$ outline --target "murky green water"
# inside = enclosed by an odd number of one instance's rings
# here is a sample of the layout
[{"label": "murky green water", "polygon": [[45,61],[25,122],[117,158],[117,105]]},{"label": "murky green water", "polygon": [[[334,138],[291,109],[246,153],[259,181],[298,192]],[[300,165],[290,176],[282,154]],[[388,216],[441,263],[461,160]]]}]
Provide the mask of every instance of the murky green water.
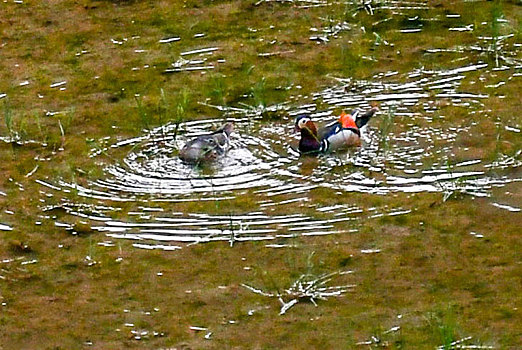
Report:
[{"label": "murky green water", "polygon": [[[161,16],[159,6],[182,9],[176,2],[90,1],[81,4],[64,2],[43,6],[27,1],[3,2],[9,14],[39,9],[27,23],[51,35],[65,18],[42,19],[56,6],[92,16],[82,35],[57,36],[33,52],[24,30],[0,38],[0,51],[22,42],[26,56],[14,54],[6,60],[16,79],[0,86],[0,103],[8,129],[0,138],[7,151],[0,228],[5,237],[0,279],[6,287],[0,295],[0,321],[21,345],[27,338],[40,345],[38,334],[52,335],[47,347],[69,347],[61,339],[96,347],[147,345],[186,348],[180,341],[190,340],[193,347],[231,347],[255,333],[267,333],[252,346],[262,348],[304,343],[384,347],[444,344],[437,349],[490,348],[516,344],[517,226],[521,213],[522,118],[509,112],[519,109],[522,72],[521,26],[494,9],[519,7],[515,2],[465,1],[446,2],[402,1],[261,0],[247,3],[224,1],[184,1],[183,13],[194,15],[184,32]],[[320,125],[335,120],[342,111],[367,110],[377,104],[380,110],[362,131],[362,146],[316,157],[300,156],[294,118],[306,112]],[[210,133],[229,121],[235,124],[228,153],[204,169],[182,163],[178,151],[192,138]],[[176,119],[174,100],[196,91],[201,100],[184,103],[201,119],[150,127],[163,116]],[[343,296],[347,298],[314,312],[304,307],[292,318],[273,319],[299,303]],[[54,64],[42,48],[60,47],[71,38],[81,42],[82,49]],[[296,74],[327,82],[315,91],[297,84]],[[268,69],[286,69],[285,59],[300,62],[279,76]],[[259,21],[236,11],[274,17],[270,22]],[[149,18],[132,17],[134,7],[146,9]],[[84,161],[70,159],[85,153],[84,140],[92,148]],[[110,35],[102,32],[103,22],[117,23]],[[448,303],[457,321],[443,318]],[[211,29],[213,13],[226,14]],[[78,322],[70,329],[69,315],[78,312]],[[220,86],[233,76],[238,86]],[[343,62],[335,64],[321,49]],[[264,106],[267,95],[278,104]],[[42,71],[28,68],[42,62]],[[230,24],[230,32],[216,30]]]},{"label": "murky green water", "polygon": [[[458,13],[445,15],[429,8],[426,2],[387,2],[386,6],[368,7],[367,11],[391,11],[389,18],[404,24],[397,31],[406,36],[425,35],[424,23],[439,22],[448,32],[467,32],[476,39],[475,43],[457,44],[450,47],[425,47],[423,57],[430,63],[437,54],[441,63],[437,69],[427,69],[421,60],[412,71],[386,71],[363,80],[338,77],[332,85],[306,98],[296,94],[289,100],[267,108],[286,110],[287,116],[279,121],[268,121],[261,117],[265,108],[243,106],[216,106],[223,118],[182,123],[175,138],[176,125],[165,125],[131,139],[115,141],[114,137],[101,140],[107,148],[93,150],[91,157],[95,160],[100,153],[127,150],[127,155],[104,168],[102,177],[91,179],[85,186],[58,179],[42,179],[38,180],[53,205],[42,205],[43,219],[55,220],[58,226],[74,232],[74,223],[81,220],[110,237],[145,241],[136,247],[174,249],[172,244],[200,243],[218,240],[233,242],[261,240],[283,240],[290,237],[353,232],[365,220],[385,215],[407,215],[415,208],[365,208],[350,204],[322,207],[310,202],[310,192],[319,188],[334,190],[337,196],[349,196],[353,191],[383,197],[397,192],[416,193],[440,192],[445,200],[456,193],[479,197],[489,197],[493,188],[522,180],[516,171],[521,166],[520,149],[514,154],[498,154],[495,158],[478,156],[457,144],[460,136],[472,133],[483,118],[494,118],[495,111],[488,109],[487,102],[496,89],[522,77],[522,44],[515,42],[512,34],[494,37],[479,34],[488,25],[462,24]],[[298,135],[293,132],[293,117],[300,113],[309,113],[316,121],[325,122],[334,119],[339,110],[368,109],[372,103],[379,103],[380,111],[363,131],[363,145],[343,153],[324,155],[314,159],[300,157],[295,148]],[[185,165],[175,155],[187,140],[209,132],[226,121],[234,121],[235,127],[230,152],[205,171]],[[215,58],[216,46],[183,52],[168,74],[193,74],[188,71],[213,70],[217,64],[226,64],[226,60]],[[225,208],[221,214],[194,213],[187,209],[191,202],[205,201],[219,209],[219,202],[254,198],[255,206],[237,213]],[[346,23],[331,23],[324,28],[310,28],[310,39],[325,44],[340,37],[352,28]],[[497,125],[503,133],[520,134],[520,124]],[[519,212],[520,208],[498,203],[491,199],[491,204],[511,212]],[[164,202],[176,203],[176,212],[164,209]],[[58,217],[48,214],[59,208],[67,213]],[[320,6],[320,2],[298,2],[303,6]],[[376,36],[378,45],[395,45]],[[447,122],[447,114],[455,115],[455,107],[459,116]],[[180,38],[166,38],[159,42],[169,43]],[[422,9],[423,17],[415,14]]]}]

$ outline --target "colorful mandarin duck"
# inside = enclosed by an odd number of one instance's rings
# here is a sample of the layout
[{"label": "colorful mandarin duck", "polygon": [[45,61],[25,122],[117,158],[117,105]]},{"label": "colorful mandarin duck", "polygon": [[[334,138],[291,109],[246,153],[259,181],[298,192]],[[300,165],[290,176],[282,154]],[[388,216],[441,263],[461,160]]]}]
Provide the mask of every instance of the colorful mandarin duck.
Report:
[{"label": "colorful mandarin duck", "polygon": [[301,138],[299,144],[299,151],[303,154],[314,154],[331,152],[343,148],[351,146],[356,146],[360,145],[360,129],[367,124],[369,120],[379,108],[374,107],[360,116],[359,110],[355,110],[352,115],[342,112],[339,118],[335,121],[318,130],[315,124],[311,119],[309,115],[299,115],[296,119],[295,129],[301,132]]},{"label": "colorful mandarin duck", "polygon": [[230,143],[229,139],[234,127],[232,123],[228,123],[219,129],[211,134],[200,136],[190,141],[183,147],[179,153],[179,158],[185,163],[195,165],[207,163],[214,160],[219,156],[224,155],[228,150]]}]

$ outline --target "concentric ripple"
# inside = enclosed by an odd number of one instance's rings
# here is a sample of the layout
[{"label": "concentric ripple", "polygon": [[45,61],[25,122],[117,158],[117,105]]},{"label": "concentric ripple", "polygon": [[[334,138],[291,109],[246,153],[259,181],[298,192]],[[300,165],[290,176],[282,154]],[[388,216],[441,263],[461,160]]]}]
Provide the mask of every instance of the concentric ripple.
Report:
[{"label": "concentric ripple", "polygon": [[[61,180],[36,180],[46,189],[42,192],[50,204],[44,206],[44,218],[55,219],[56,225],[73,232],[86,228],[106,233],[109,238],[137,240],[136,248],[177,250],[175,243],[191,244],[225,240],[231,244],[246,241],[271,241],[270,247],[283,247],[287,238],[355,232],[367,220],[387,215],[408,215],[412,208],[366,208],[346,203],[329,207],[317,206],[310,198],[315,189],[324,188],[341,197],[353,192],[375,195],[387,195],[394,192],[413,193],[437,192],[445,200],[455,193],[489,198],[493,188],[520,181],[521,150],[514,147],[510,153],[477,152],[477,147],[461,141],[472,135],[479,140],[485,120],[497,128],[497,141],[503,136],[512,141],[520,136],[521,124],[499,124],[494,112],[485,107],[491,92],[515,79],[520,79],[520,45],[506,44],[512,51],[503,50],[502,66],[482,61],[472,61],[474,50],[461,51],[467,63],[456,64],[451,68],[438,70],[419,68],[409,72],[383,72],[367,80],[337,79],[334,85],[312,95],[309,102],[296,97],[278,106],[267,107],[287,111],[287,116],[278,121],[267,121],[262,118],[265,107],[217,107],[223,118],[187,122],[179,125],[168,124],[149,131],[142,136],[106,144],[104,150],[93,150],[92,157],[115,150],[127,152],[122,159],[106,166],[101,177],[82,185]],[[381,109],[362,131],[362,146],[343,152],[315,157],[301,157],[295,149],[298,137],[293,131],[293,118],[300,113],[309,113],[319,123],[330,121],[343,110],[367,109],[376,102]],[[236,124],[229,152],[208,169],[200,169],[184,165],[177,156],[178,150],[191,138],[211,132],[229,120]],[[244,199],[254,203],[248,210],[216,205],[217,214],[191,211],[187,204],[203,201],[223,202]],[[494,207],[514,213],[521,211],[519,207],[493,202]],[[65,211],[66,217],[51,214],[57,209]],[[177,212],[165,210],[173,202]],[[0,229],[10,229],[7,225],[0,224]]]},{"label": "concentric ripple", "polygon": [[[43,209],[47,213],[51,213],[57,209],[63,209],[69,214],[81,219],[72,224],[57,219],[55,224],[75,234],[82,233],[79,229],[86,227],[88,221],[89,230],[103,232],[110,238],[119,239],[129,239],[139,242],[134,245],[139,248],[173,250],[179,247],[172,243],[192,244],[222,241],[232,244],[248,241],[269,241],[268,247],[278,248],[285,245],[286,240],[290,238],[327,235],[357,232],[359,226],[365,221],[387,216],[407,215],[411,210],[401,208],[375,207],[365,209],[354,205],[315,206],[315,215],[307,215],[300,213],[284,215],[269,215],[260,211],[243,214],[232,214],[214,215],[203,213],[168,212],[160,207],[146,207],[140,206],[134,211],[127,212],[127,220],[113,220],[110,216],[121,209],[114,207],[80,204],[65,201],[59,206],[49,206]],[[326,217],[320,220],[316,215]],[[103,244],[110,245],[110,241]]]},{"label": "concentric ripple", "polygon": [[[334,109],[368,108],[371,101],[380,101],[380,118],[387,118],[392,130],[397,119],[408,127],[403,130],[395,131],[378,130],[370,125],[364,135],[364,146],[347,154],[327,158],[322,166],[318,167],[311,177],[311,181],[327,187],[351,191],[380,194],[392,192],[439,192],[458,191],[478,196],[487,196],[491,187],[522,180],[518,177],[501,176],[497,169],[516,168],[521,165],[520,152],[513,155],[498,154],[493,162],[476,158],[470,153],[470,159],[456,160],[455,152],[459,150],[458,139],[471,133],[481,122],[477,115],[483,118],[496,118],[483,108],[483,100],[490,96],[485,93],[470,93],[459,89],[469,72],[480,73],[482,77],[489,76],[495,68],[480,62],[446,70],[437,71],[420,69],[404,75],[394,72],[375,76],[375,81],[356,81],[340,79],[339,84],[316,94],[314,98]],[[446,126],[444,112],[449,107],[460,107],[465,113],[459,125],[453,122]],[[517,67],[506,70],[508,78],[515,76]],[[518,133],[518,129],[506,125],[505,129]],[[332,116],[324,118],[322,113],[315,119],[328,119]],[[386,81],[386,77],[395,77],[395,81]],[[350,170],[337,172],[336,167]]]},{"label": "concentric ripple", "polygon": [[[132,200],[141,196],[151,196],[153,200],[183,201],[192,198],[196,200],[212,200],[228,198],[236,191],[254,188],[264,188],[281,185],[283,180],[278,175],[284,175],[283,166],[291,161],[288,155],[278,153],[270,140],[263,139],[248,130],[253,124],[247,119],[231,119],[236,125],[231,141],[231,147],[226,156],[218,160],[211,168],[201,169],[184,164],[177,156],[177,152],[188,139],[211,132],[213,127],[224,122],[223,120],[211,120],[183,123],[180,128],[181,135],[175,136],[176,125],[167,125],[153,130],[147,135],[114,144],[113,148],[128,146],[133,147],[121,163],[108,166],[105,170],[108,177],[91,182],[89,188],[68,184],[85,196],[124,201]],[[265,126],[263,130],[256,131],[266,133],[268,128],[273,133],[278,133],[277,126]]]}]

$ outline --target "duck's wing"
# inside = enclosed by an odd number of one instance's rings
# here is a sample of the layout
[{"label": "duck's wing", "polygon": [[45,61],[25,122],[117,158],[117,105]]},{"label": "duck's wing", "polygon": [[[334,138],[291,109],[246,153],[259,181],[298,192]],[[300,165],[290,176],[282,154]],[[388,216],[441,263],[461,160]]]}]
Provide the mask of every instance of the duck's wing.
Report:
[{"label": "duck's wing", "polygon": [[342,126],[337,119],[336,121],[331,122],[318,130],[318,134],[319,140],[323,140],[328,138],[336,133],[340,132],[341,128],[342,130]]},{"label": "duck's wing", "polygon": [[358,128],[361,128],[367,124],[371,117],[375,114],[378,109],[377,107],[373,107],[368,111],[363,114],[358,114],[355,120],[355,122]]},{"label": "duck's wing", "polygon": [[[323,147],[325,152],[334,151],[348,146],[352,146],[360,144],[360,132],[350,115],[345,114],[343,119],[343,115],[337,120],[326,125],[321,131],[321,139],[325,144]],[[357,116],[357,112],[353,113]]]},{"label": "duck's wing", "polygon": [[228,146],[229,142],[229,137],[233,130],[233,124],[231,123],[227,123],[222,127],[208,136],[221,148],[224,148]]}]

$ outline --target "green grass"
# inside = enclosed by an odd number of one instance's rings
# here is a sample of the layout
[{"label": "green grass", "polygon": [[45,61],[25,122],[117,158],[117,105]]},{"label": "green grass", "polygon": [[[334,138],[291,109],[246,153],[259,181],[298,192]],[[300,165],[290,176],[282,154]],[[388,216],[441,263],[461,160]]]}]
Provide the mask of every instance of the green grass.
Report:
[{"label": "green grass", "polygon": [[384,115],[381,120],[379,127],[379,132],[380,146],[383,150],[385,154],[390,151],[391,133],[394,126],[395,108],[392,106]]}]

